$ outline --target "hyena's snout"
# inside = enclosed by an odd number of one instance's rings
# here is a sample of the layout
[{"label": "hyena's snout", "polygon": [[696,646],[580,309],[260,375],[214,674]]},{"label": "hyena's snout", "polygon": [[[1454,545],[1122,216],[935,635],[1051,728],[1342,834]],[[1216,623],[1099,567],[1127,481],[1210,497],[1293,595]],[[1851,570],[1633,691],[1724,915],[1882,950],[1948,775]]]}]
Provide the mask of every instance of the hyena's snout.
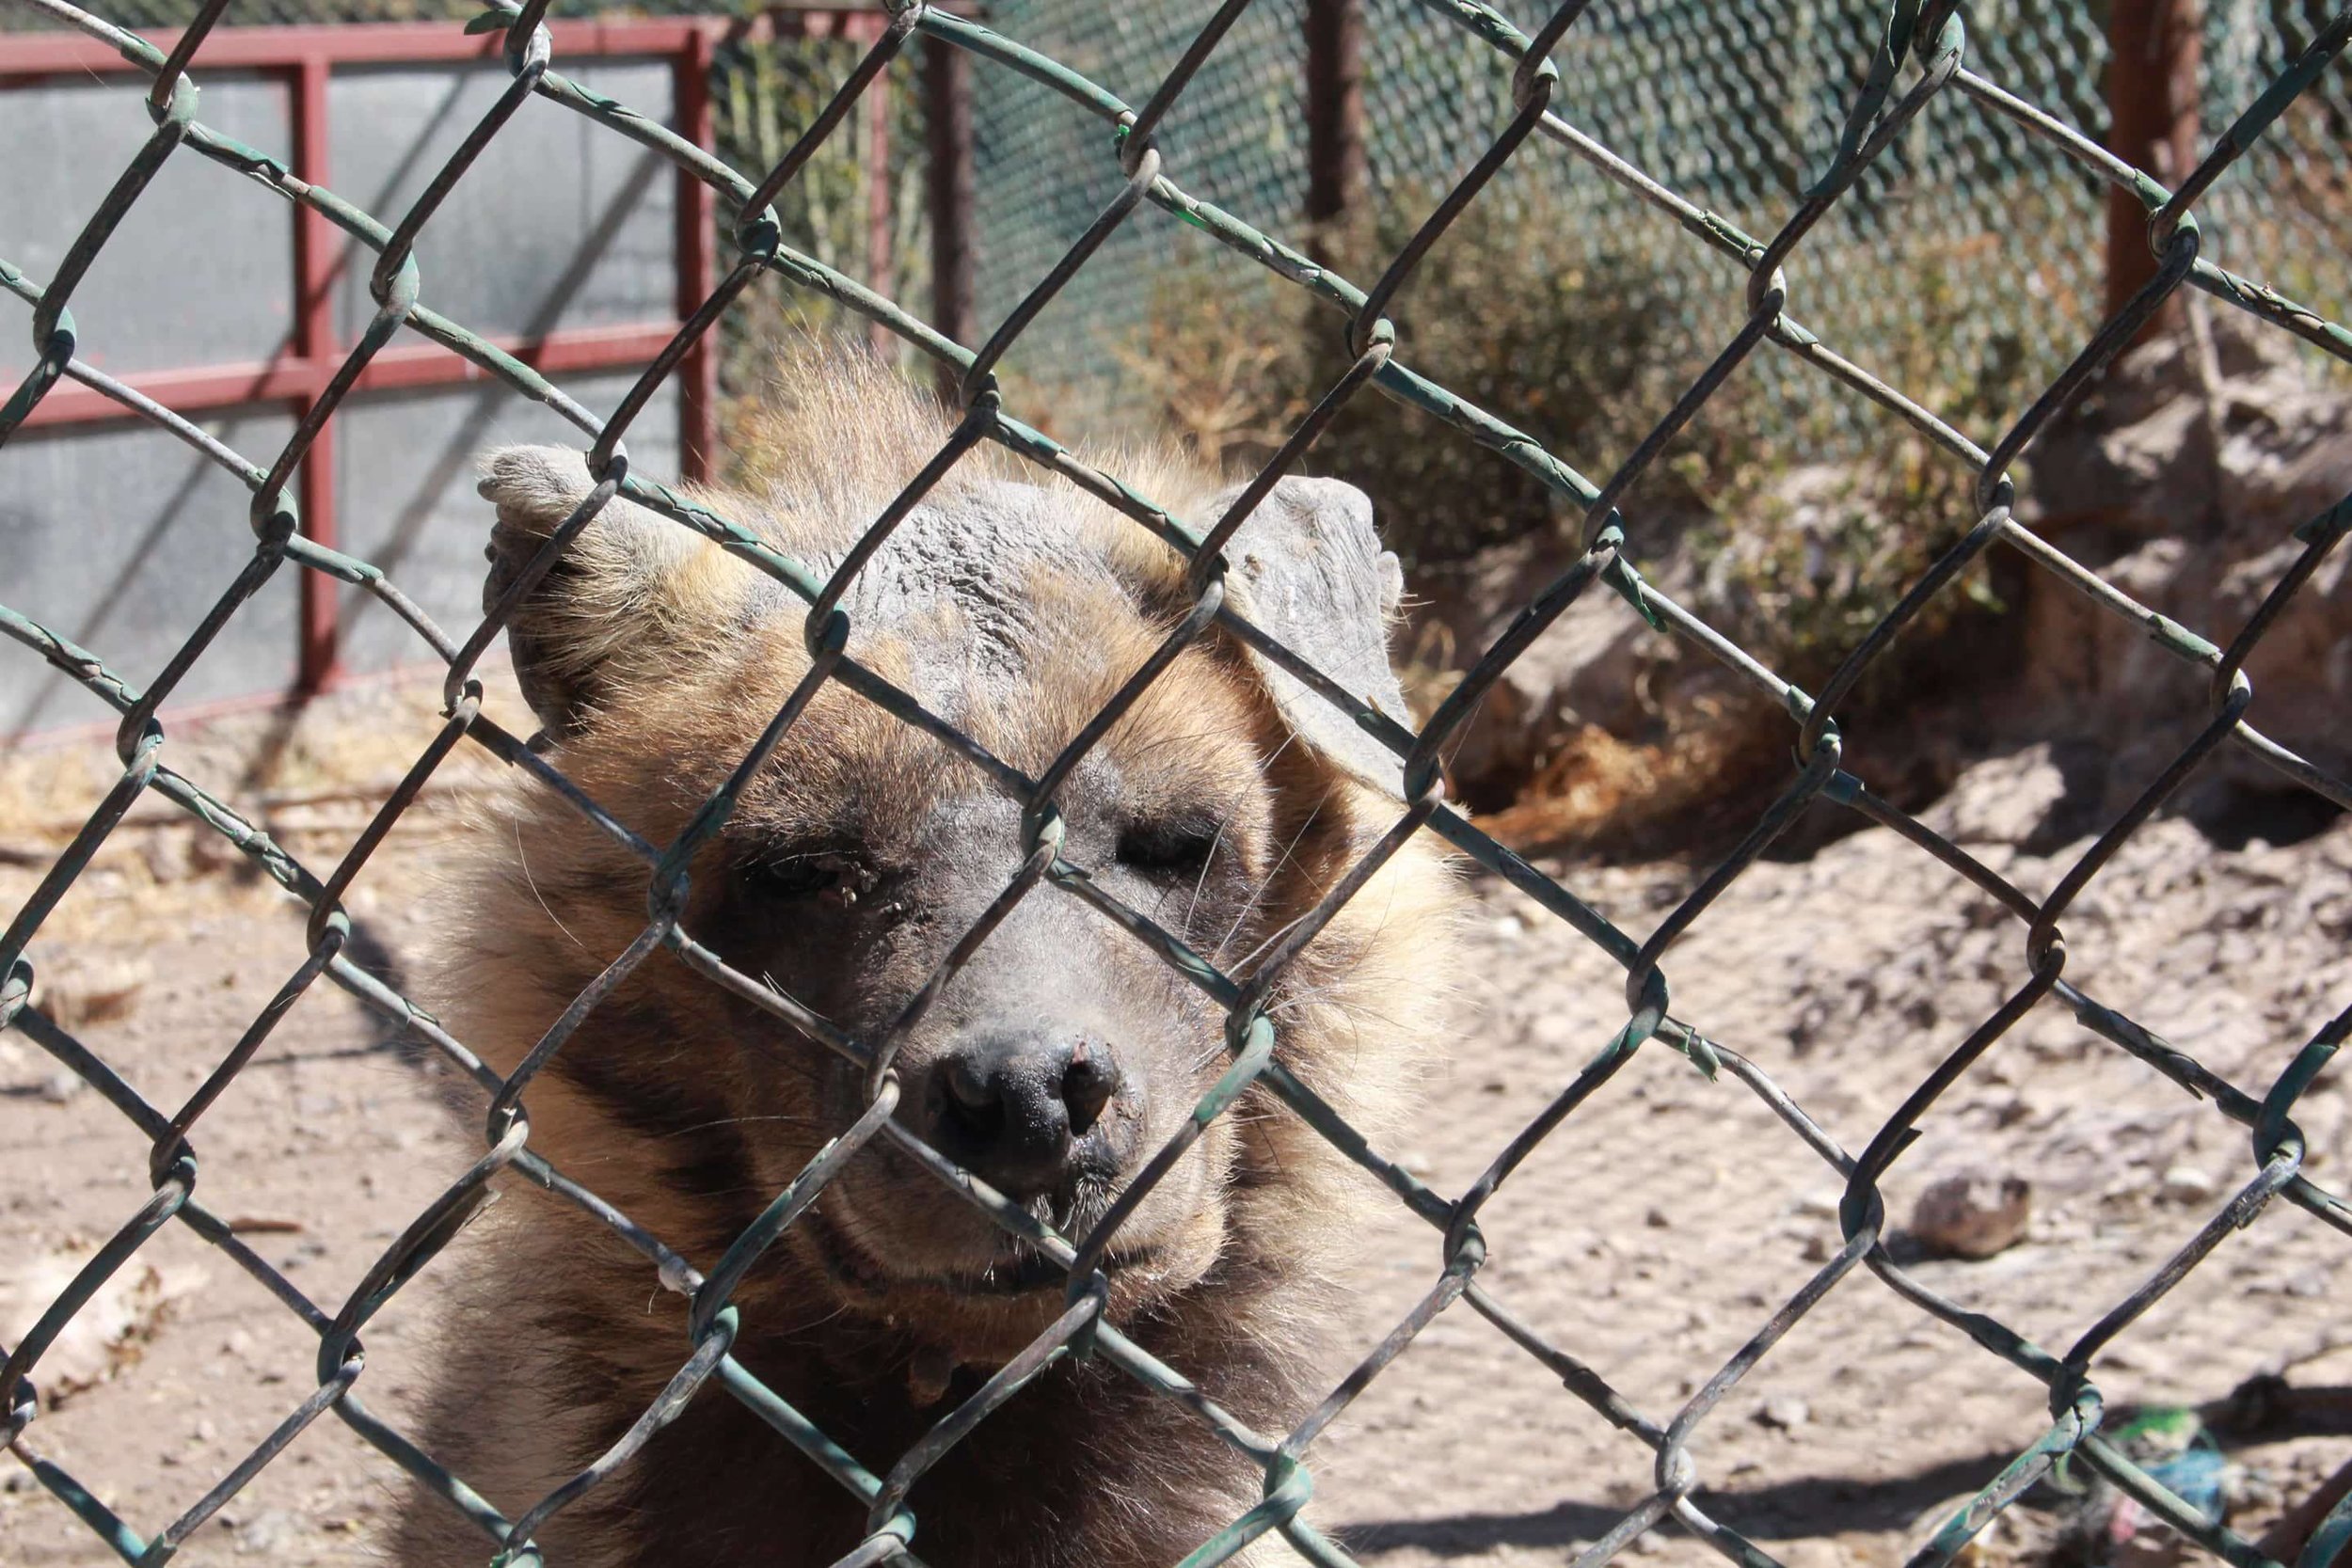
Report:
[{"label": "hyena's snout", "polygon": [[1146,1090],[1141,1079],[1122,1069],[1117,1048],[1098,1033],[1061,1030],[1043,1022],[1025,1022],[967,1031],[937,1057],[917,1069],[908,1097],[911,1124],[934,1148],[1016,1201],[1065,1193],[1082,1181],[1109,1182],[1119,1179],[1136,1148]]}]

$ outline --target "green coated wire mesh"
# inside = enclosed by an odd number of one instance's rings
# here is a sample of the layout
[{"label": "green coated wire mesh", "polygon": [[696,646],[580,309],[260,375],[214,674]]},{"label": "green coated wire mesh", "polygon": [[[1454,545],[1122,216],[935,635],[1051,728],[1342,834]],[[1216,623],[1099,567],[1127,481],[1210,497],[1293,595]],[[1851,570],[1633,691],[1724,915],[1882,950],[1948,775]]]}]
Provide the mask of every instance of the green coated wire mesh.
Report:
[{"label": "green coated wire mesh", "polygon": [[[2044,138],[2010,120],[1938,106],[1926,111],[1926,133],[1887,149],[1810,237],[1790,276],[1817,313],[1836,320],[1844,351],[1874,361],[1932,334],[1944,357],[1965,366],[2018,358],[2021,377],[2047,382],[2101,313],[2101,256],[2079,237],[2100,232],[2104,185]],[[1712,0],[1642,0],[1595,9],[1581,22],[1574,123],[1683,196],[1753,231],[1791,204],[1815,173],[1812,159],[1860,86],[1877,21],[1872,7],[1819,3],[1736,7]],[[2339,320],[2349,306],[2337,259],[2352,242],[2352,86],[2340,71],[2312,83],[2201,209],[2208,257],[2258,253],[2265,280]],[[1297,213],[1305,196],[1303,0],[1255,6],[1188,88],[1165,137],[1194,193],[1239,214]],[[1387,195],[1449,181],[1495,122],[1490,71],[1449,39],[1454,25],[1440,11],[1401,8],[1367,29],[1362,70],[1367,165],[1375,191]],[[1086,130],[1042,109],[1051,88],[1018,81],[977,108],[982,157],[1010,198],[985,210],[980,292],[985,309],[1001,311],[1089,222],[1093,189],[1054,172],[1082,154]],[[1518,162],[1487,199],[1505,203],[1540,189],[1560,262],[1587,261],[1607,246],[1688,301],[1661,347],[1696,362],[1711,352],[1712,323],[1736,303],[1736,281],[1662,226],[1629,231],[1612,217],[1621,198],[1589,166]],[[2100,8],[2065,0],[2002,0],[1969,8],[1971,68],[2096,138],[2104,126],[2108,45]],[[989,21],[1118,91],[1143,90],[1181,52],[1189,27],[1174,7],[1119,12],[1031,0],[997,0]],[[1083,367],[1089,391],[1117,401],[1134,390],[1116,352],[1140,327],[1151,292],[1135,284],[1176,264],[1168,245],[1122,234],[1105,251],[1120,267],[1079,276],[1038,339],[1063,364]],[[2217,0],[2204,8],[2204,103],[2215,133],[2327,24],[2321,0]],[[1782,428],[1820,403],[1804,374],[1768,358],[1752,374]],[[1950,297],[1931,311],[1918,290],[1880,286],[1935,268]],[[1840,417],[1838,434],[1855,438],[1868,423]],[[1502,6],[1524,25],[1533,6]]]},{"label": "green coated wire mesh", "polygon": [[[1079,484],[1194,561],[1199,610],[1174,636],[1199,636],[1213,620],[1282,663],[1394,754],[1404,804],[1395,826],[1266,963],[1245,977],[1221,972],[1132,910],[1123,926],[1228,1010],[1228,1082],[1199,1109],[1216,1117],[1257,1082],[1379,1179],[1438,1235],[1417,1307],[1290,1433],[1257,1432],[1199,1399],[1179,1402],[1264,1476],[1263,1498],[1185,1559],[1218,1562],[1268,1531],[1319,1563],[1354,1560],[1300,1514],[1312,1490],[1316,1437],[1446,1311],[1478,1314],[1654,1457],[1654,1487],[1582,1556],[1597,1563],[1666,1521],[1745,1564],[1773,1561],[1709,1516],[1690,1446],[1727,1395],[1830,1291],[1888,1290],[1949,1328],[1951,1351],[2046,1391],[2050,1423],[1916,1560],[1945,1563],[2060,1458],[2107,1480],[2208,1551],[2236,1564],[2266,1560],[2251,1544],[2171,1493],[2102,1430],[2103,1395],[2086,1369],[2233,1232],[2286,1206],[2352,1234],[2352,1207],[2306,1175],[2296,1105],[2352,1031],[2352,1009],[2313,1021],[2268,1084],[2237,1085],[2086,990],[2068,975],[2063,921],[2120,848],[2217,750],[2233,748],[2343,807],[2352,787],[2256,729],[2244,661],[2351,527],[2352,496],[2304,522],[2292,561],[2243,626],[2186,627],[2140,605],[2017,523],[2010,467],[2165,301],[2198,291],[2342,362],[2352,337],[2339,320],[2215,263],[2203,214],[2217,231],[2268,199],[2294,153],[2263,150],[2305,133],[2351,39],[2352,8],[2300,40],[2255,50],[2234,119],[2176,190],[2116,162],[2079,128],[2088,117],[2067,93],[1994,48],[1953,4],[1892,0],[1871,28],[1808,34],[1820,63],[1815,113],[1669,147],[1608,119],[1613,65],[1629,47],[1609,8],[1565,0],[1530,34],[1478,0],[1381,6],[1374,55],[1478,95],[1435,131],[1450,186],[1377,278],[1349,279],[1279,238],[1295,188],[1260,207],[1249,190],[1196,187],[1185,145],[1273,171],[1296,150],[1216,131],[1252,100],[1256,41],[1290,36],[1282,7],[1227,0],[1195,30],[1154,40],[1161,65],[1120,86],[1099,43],[1046,55],[1009,32],[928,7],[898,6],[822,110],[771,168],[745,174],[615,103],[580,89],[555,68],[543,0],[477,24],[502,35],[512,85],[424,194],[405,214],[369,214],[205,125],[191,69],[227,0],[207,0],[171,58],[119,26],[57,0],[25,0],[44,19],[105,40],[151,72],[146,146],[93,211],[55,277],[0,264],[0,286],[29,307],[34,368],[0,407],[0,444],[61,379],[73,378],[184,441],[246,483],[256,546],[219,564],[225,587],[165,672],[144,689],[38,620],[40,606],[0,606],[0,632],[120,713],[119,780],[0,935],[0,1022],[79,1075],[151,1141],[151,1192],[0,1366],[12,1451],[129,1562],[160,1563],[311,1422],[330,1412],[468,1515],[501,1564],[536,1561],[533,1528],[629,1461],[660,1429],[650,1417],[573,1481],[512,1519],[487,1510],[367,1406],[358,1336],[503,1170],[525,1174],[600,1219],[692,1303],[693,1342],[680,1345],[670,1401],[740,1399],[869,1507],[868,1537],[843,1563],[916,1561],[925,1543],[905,1490],[953,1443],[988,1441],[977,1418],[1067,1353],[1098,1357],[1177,1400],[1177,1374],[1100,1319],[1102,1296],[1081,1253],[1107,1238],[1059,1236],[932,1153],[930,1167],[1007,1229],[1071,1270],[1069,1312],[882,1474],[846,1457],[730,1356],[741,1274],[870,1139],[913,1139],[891,1118],[895,1078],[707,1275],[532,1148],[522,1102],[534,1066],[564,1047],[562,1029],[503,1080],[349,954],[343,903],[392,826],[458,747],[479,746],[588,811],[593,802],[483,709],[473,670],[512,604],[477,626],[440,627],[369,563],[305,539],[286,483],[338,390],[279,451],[246,457],[78,358],[71,299],[81,277],[159,168],[175,157],[214,160],[316,210],[376,252],[374,312],[336,388],[404,332],[418,332],[561,412],[578,427],[596,487],[544,548],[556,553],[622,494],[748,559],[808,604],[812,668],[800,695],[836,681],[906,722],[955,733],[913,697],[846,654],[840,585],[765,547],[731,520],[630,468],[620,440],[648,394],[766,277],[840,303],[897,334],[959,384],[964,440],[991,440]],[[1596,1093],[1645,1046],[1678,1053],[1759,1096],[1843,1181],[1842,1245],[1676,1411],[1643,1411],[1481,1280],[1486,1201],[1540,1143],[1581,1117],[1601,1114]],[[1283,1069],[1262,1005],[1279,967],[1416,832],[1438,833],[1619,962],[1626,974],[1626,1022],[1463,1195],[1435,1193],[1383,1154]],[[2027,1011],[2046,1000],[2251,1134],[2251,1174],[2188,1241],[2077,1340],[2059,1350],[1946,1297],[1913,1276],[1883,1247],[1880,1181],[1952,1085]],[[1857,681],[1963,570],[1994,546],[2141,628],[2164,653],[2209,677],[2210,719],[2041,897],[2032,895],[1874,792],[1843,764],[1836,714]],[[1583,546],[1418,731],[1352,700],[1314,671],[1317,650],[1277,645],[1223,603],[1220,546],[1340,409],[1370,388],[1425,415],[1428,442],[1476,441],[1541,479],[1581,516]],[[1675,1010],[1665,961],[1672,944],[1817,800],[1888,828],[2015,917],[2014,990],[1963,1034],[1860,1151],[1847,1150],[1755,1064]],[[1563,614],[1637,615],[1719,661],[1789,716],[1795,769],[1732,852],[1646,935],[1629,931],[1449,805],[1441,748],[1476,719],[1481,695]],[[1973,475],[1979,518],[1810,694],[1792,686],[1637,570],[1645,477],[1668,439],[1750,361],[1776,366],[1810,398],[1878,404]],[[1708,357],[1645,439],[1598,484],[1509,421],[1413,370],[1385,311],[1431,246],[1508,165],[1558,166],[1593,186],[1594,212],[1654,237],[1658,255],[1709,268],[1739,302],[1715,316]],[[533,94],[659,151],[718,190],[736,223],[733,266],[616,411],[601,417],[421,299],[417,237],[474,154]],[[1183,225],[1270,270],[1327,307],[1351,362],[1250,487],[1204,534],[1086,465],[1018,418],[993,373],[1041,344],[1058,297],[1115,273]],[[205,1112],[298,998],[323,979],[437,1048],[487,1101],[486,1148],[341,1302],[313,1302],[196,1196]],[[312,869],[283,850],[200,781],[182,774],[157,714],[174,688],[264,580],[288,568],[321,573],[380,598],[447,667],[446,717],[339,865]],[[1867,369],[1843,295],[1791,281],[1911,169],[1956,202],[1991,206],[2113,183],[2150,212],[2156,277],[2112,317],[2027,331],[2048,369],[2040,392],[2005,429],[1959,430]],[[42,1357],[94,1292],[163,1227],[175,1223],[256,1277],[319,1336],[317,1384],[284,1423],[179,1519],[125,1519],[38,1450]],[[37,941],[53,910],[133,803],[151,790],[212,829],[309,909],[308,950],[278,1003],[175,1111],[146,1099],[30,999]],[[911,41],[922,37],[970,52],[982,103],[1041,91],[1038,135],[1068,138],[1018,158],[1023,179],[1072,197],[1088,221],[1057,250],[1037,252],[1032,282],[977,348],[787,245],[771,207]],[[670,946],[707,974],[724,967],[682,926],[684,865],[731,807],[723,790],[676,844],[648,844],[593,816],[646,865],[651,919],[600,985]],[[1031,852],[1008,896],[1057,896],[1084,882],[1060,853],[1051,785],[1076,756],[1030,780],[963,736],[958,748],[1024,809]],[[1745,55],[1754,70],[1781,11],[1723,7],[1677,53]],[[2270,228],[2234,263],[2286,277],[2302,254]],[[2334,1510],[2302,1560],[2320,1568],[2352,1537],[2352,1501]],[[1740,207],[1762,239],[1725,214],[1712,182],[1779,182]],[[792,1018],[789,999],[730,972],[728,984]],[[797,708],[787,704],[737,778],[756,768]],[[1987,174],[2029,156],[2071,174]],[[2342,293],[2344,265],[2312,256],[2314,279]],[[1116,712],[1157,668],[1148,662],[1111,702]],[[871,1064],[869,1042],[824,1045]]]},{"label": "green coated wire mesh", "polygon": [[[393,23],[427,20],[447,20],[463,24],[476,9],[459,0],[263,0],[238,9],[234,21],[241,25]],[[201,0],[134,0],[133,4],[111,9],[108,20],[128,30],[174,31],[187,26],[202,13]],[[618,8],[599,6],[596,0],[555,0],[547,14],[559,19],[625,11],[628,15],[684,15],[707,13],[710,8],[675,0],[658,0]],[[0,32],[46,30],[56,27],[57,19],[31,8],[13,8],[0,14]]]}]

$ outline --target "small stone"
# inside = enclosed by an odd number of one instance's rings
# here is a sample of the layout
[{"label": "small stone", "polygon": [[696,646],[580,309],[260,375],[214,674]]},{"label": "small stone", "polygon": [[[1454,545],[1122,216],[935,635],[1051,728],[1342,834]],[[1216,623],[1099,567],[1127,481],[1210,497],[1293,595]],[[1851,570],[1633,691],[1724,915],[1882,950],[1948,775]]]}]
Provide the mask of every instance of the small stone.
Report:
[{"label": "small stone", "polygon": [[1581,1034],[1571,1020],[1558,1012],[1547,1012],[1537,1015],[1529,1022],[1527,1028],[1530,1043],[1547,1050],[1557,1051],[1572,1049],[1581,1042]]},{"label": "small stone", "polygon": [[152,879],[159,884],[171,883],[186,879],[196,868],[188,832],[167,830],[150,833],[142,847],[141,856]]},{"label": "small stone", "polygon": [[1769,1429],[1792,1432],[1806,1424],[1810,1418],[1809,1404],[1803,1399],[1793,1394],[1782,1394],[1768,1398],[1754,1415],[1756,1423]]},{"label": "small stone", "polygon": [[291,1545],[303,1531],[302,1522],[294,1515],[284,1511],[273,1510],[262,1513],[247,1521],[236,1529],[237,1551],[242,1555],[261,1555],[277,1553]]},{"label": "small stone", "polygon": [[87,1087],[87,1084],[79,1075],[70,1070],[62,1069],[46,1077],[40,1087],[40,1098],[48,1104],[65,1104]]},{"label": "small stone", "polygon": [[2164,1201],[2184,1205],[2208,1202],[2219,1196],[2220,1183],[2206,1171],[2185,1164],[2170,1166],[2163,1175],[2160,1192]]},{"label": "small stone", "polygon": [[2317,1299],[2327,1297],[2330,1292],[2330,1276],[2328,1271],[2314,1268],[2294,1275],[2284,1282],[2283,1292],[2288,1296],[2304,1299]]},{"label": "small stone", "polygon": [[135,1012],[140,992],[150,976],[147,962],[135,958],[70,958],[37,974],[33,1001],[57,1025],[70,1031],[117,1022]]},{"label": "small stone", "polygon": [[1988,1259],[2010,1247],[2025,1235],[2030,1217],[2031,1185],[2022,1178],[1974,1170],[1949,1175],[1931,1184],[1921,1196],[1910,1225],[1913,1235],[1931,1251],[1941,1256],[1972,1259]]},{"label": "small stone", "polygon": [[2076,742],[2042,742],[2008,755],[1986,759],[1966,768],[1923,819],[1927,825],[1957,843],[2014,846],[2035,854],[2046,854],[2093,828],[2104,754],[2097,747]]},{"label": "small stone", "polygon": [[1652,1208],[1645,1213],[1645,1222],[1649,1228],[1661,1229],[1673,1228],[1673,1221],[1661,1209]]}]

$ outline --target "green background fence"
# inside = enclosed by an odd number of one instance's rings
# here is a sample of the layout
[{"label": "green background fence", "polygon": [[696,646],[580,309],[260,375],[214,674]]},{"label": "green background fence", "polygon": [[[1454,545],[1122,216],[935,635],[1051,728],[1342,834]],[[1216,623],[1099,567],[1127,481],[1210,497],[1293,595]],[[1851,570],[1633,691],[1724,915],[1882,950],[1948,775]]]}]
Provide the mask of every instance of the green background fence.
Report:
[{"label": "green background fence", "polygon": [[[2104,185],[2022,126],[1941,103],[1924,114],[1921,132],[1877,159],[1790,266],[1791,288],[1838,325],[1842,351],[1871,364],[1929,340],[1942,358],[1994,367],[2018,381],[2046,381],[2102,312]],[[1597,7],[1579,22],[1575,65],[1554,103],[1558,113],[1691,200],[1756,233],[1771,227],[1817,172],[1807,153],[1834,133],[1867,69],[1879,8],[1848,0],[1736,5],[1719,0],[1632,0]],[[2339,73],[2314,84],[2200,211],[2209,256],[2341,320],[2351,304],[2337,259],[2352,249],[2352,83]],[[1299,214],[1307,196],[1304,0],[1255,5],[1197,76],[1162,133],[1193,194],[1264,223]],[[1447,18],[1405,0],[1371,0],[1363,59],[1365,136],[1375,201],[1426,204],[1507,118],[1502,62],[1462,48]],[[1090,221],[1107,188],[1061,172],[1099,165],[1100,129],[1053,110],[1051,88],[1015,79],[976,105],[982,228],[978,289],[982,320],[995,320]],[[1683,302],[1667,344],[1692,370],[1743,310],[1739,269],[1694,249],[1662,215],[1627,216],[1606,180],[1567,159],[1515,164],[1481,201],[1547,200],[1548,257],[1569,268],[1602,252],[1661,279]],[[2105,127],[2106,6],[2056,0],[1990,0],[1969,8],[1971,61],[2012,91],[2095,135]],[[1246,263],[1132,230],[1116,237],[1028,338],[1114,403],[1133,393],[1117,351],[1139,338],[1156,278],[1192,264],[1237,279]],[[993,0],[990,22],[1134,100],[1177,59],[1197,23],[1196,7],[1161,4],[1097,8],[1041,0]],[[2211,0],[2205,9],[2202,95],[2206,134],[2215,134],[2328,23],[2326,0]],[[1802,378],[1772,360],[1753,367],[1786,423],[1811,401]],[[1512,0],[1494,9],[1529,28],[1544,8]]]}]

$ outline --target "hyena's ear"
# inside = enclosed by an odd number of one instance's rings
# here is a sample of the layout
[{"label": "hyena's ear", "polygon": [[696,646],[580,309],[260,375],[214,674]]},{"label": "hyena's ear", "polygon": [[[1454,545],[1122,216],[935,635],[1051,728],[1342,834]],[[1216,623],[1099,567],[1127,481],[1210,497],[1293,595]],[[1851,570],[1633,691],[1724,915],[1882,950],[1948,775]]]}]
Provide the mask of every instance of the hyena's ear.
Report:
[{"label": "hyena's ear", "polygon": [[[1351,485],[1330,479],[1285,478],[1245,519],[1226,546],[1228,590],[1238,611],[1372,708],[1409,728],[1413,721],[1389,658],[1389,635],[1403,590],[1398,558],[1380,547],[1369,498]],[[1305,684],[1253,649],[1248,653],[1293,733],[1361,783],[1401,799],[1403,761]],[[1238,486],[1213,501],[1203,523],[1214,522],[1242,492]]]},{"label": "hyena's ear", "polygon": [[[703,542],[680,526],[617,497],[608,501],[526,594],[508,623],[507,635],[520,690],[550,736],[560,739],[573,733],[585,711],[609,700],[630,668],[657,650],[665,626],[674,626],[680,583]],[[481,463],[479,493],[498,508],[488,545],[484,603],[485,613],[497,605],[594,485],[581,453],[558,449],[516,447],[493,451]]]}]

